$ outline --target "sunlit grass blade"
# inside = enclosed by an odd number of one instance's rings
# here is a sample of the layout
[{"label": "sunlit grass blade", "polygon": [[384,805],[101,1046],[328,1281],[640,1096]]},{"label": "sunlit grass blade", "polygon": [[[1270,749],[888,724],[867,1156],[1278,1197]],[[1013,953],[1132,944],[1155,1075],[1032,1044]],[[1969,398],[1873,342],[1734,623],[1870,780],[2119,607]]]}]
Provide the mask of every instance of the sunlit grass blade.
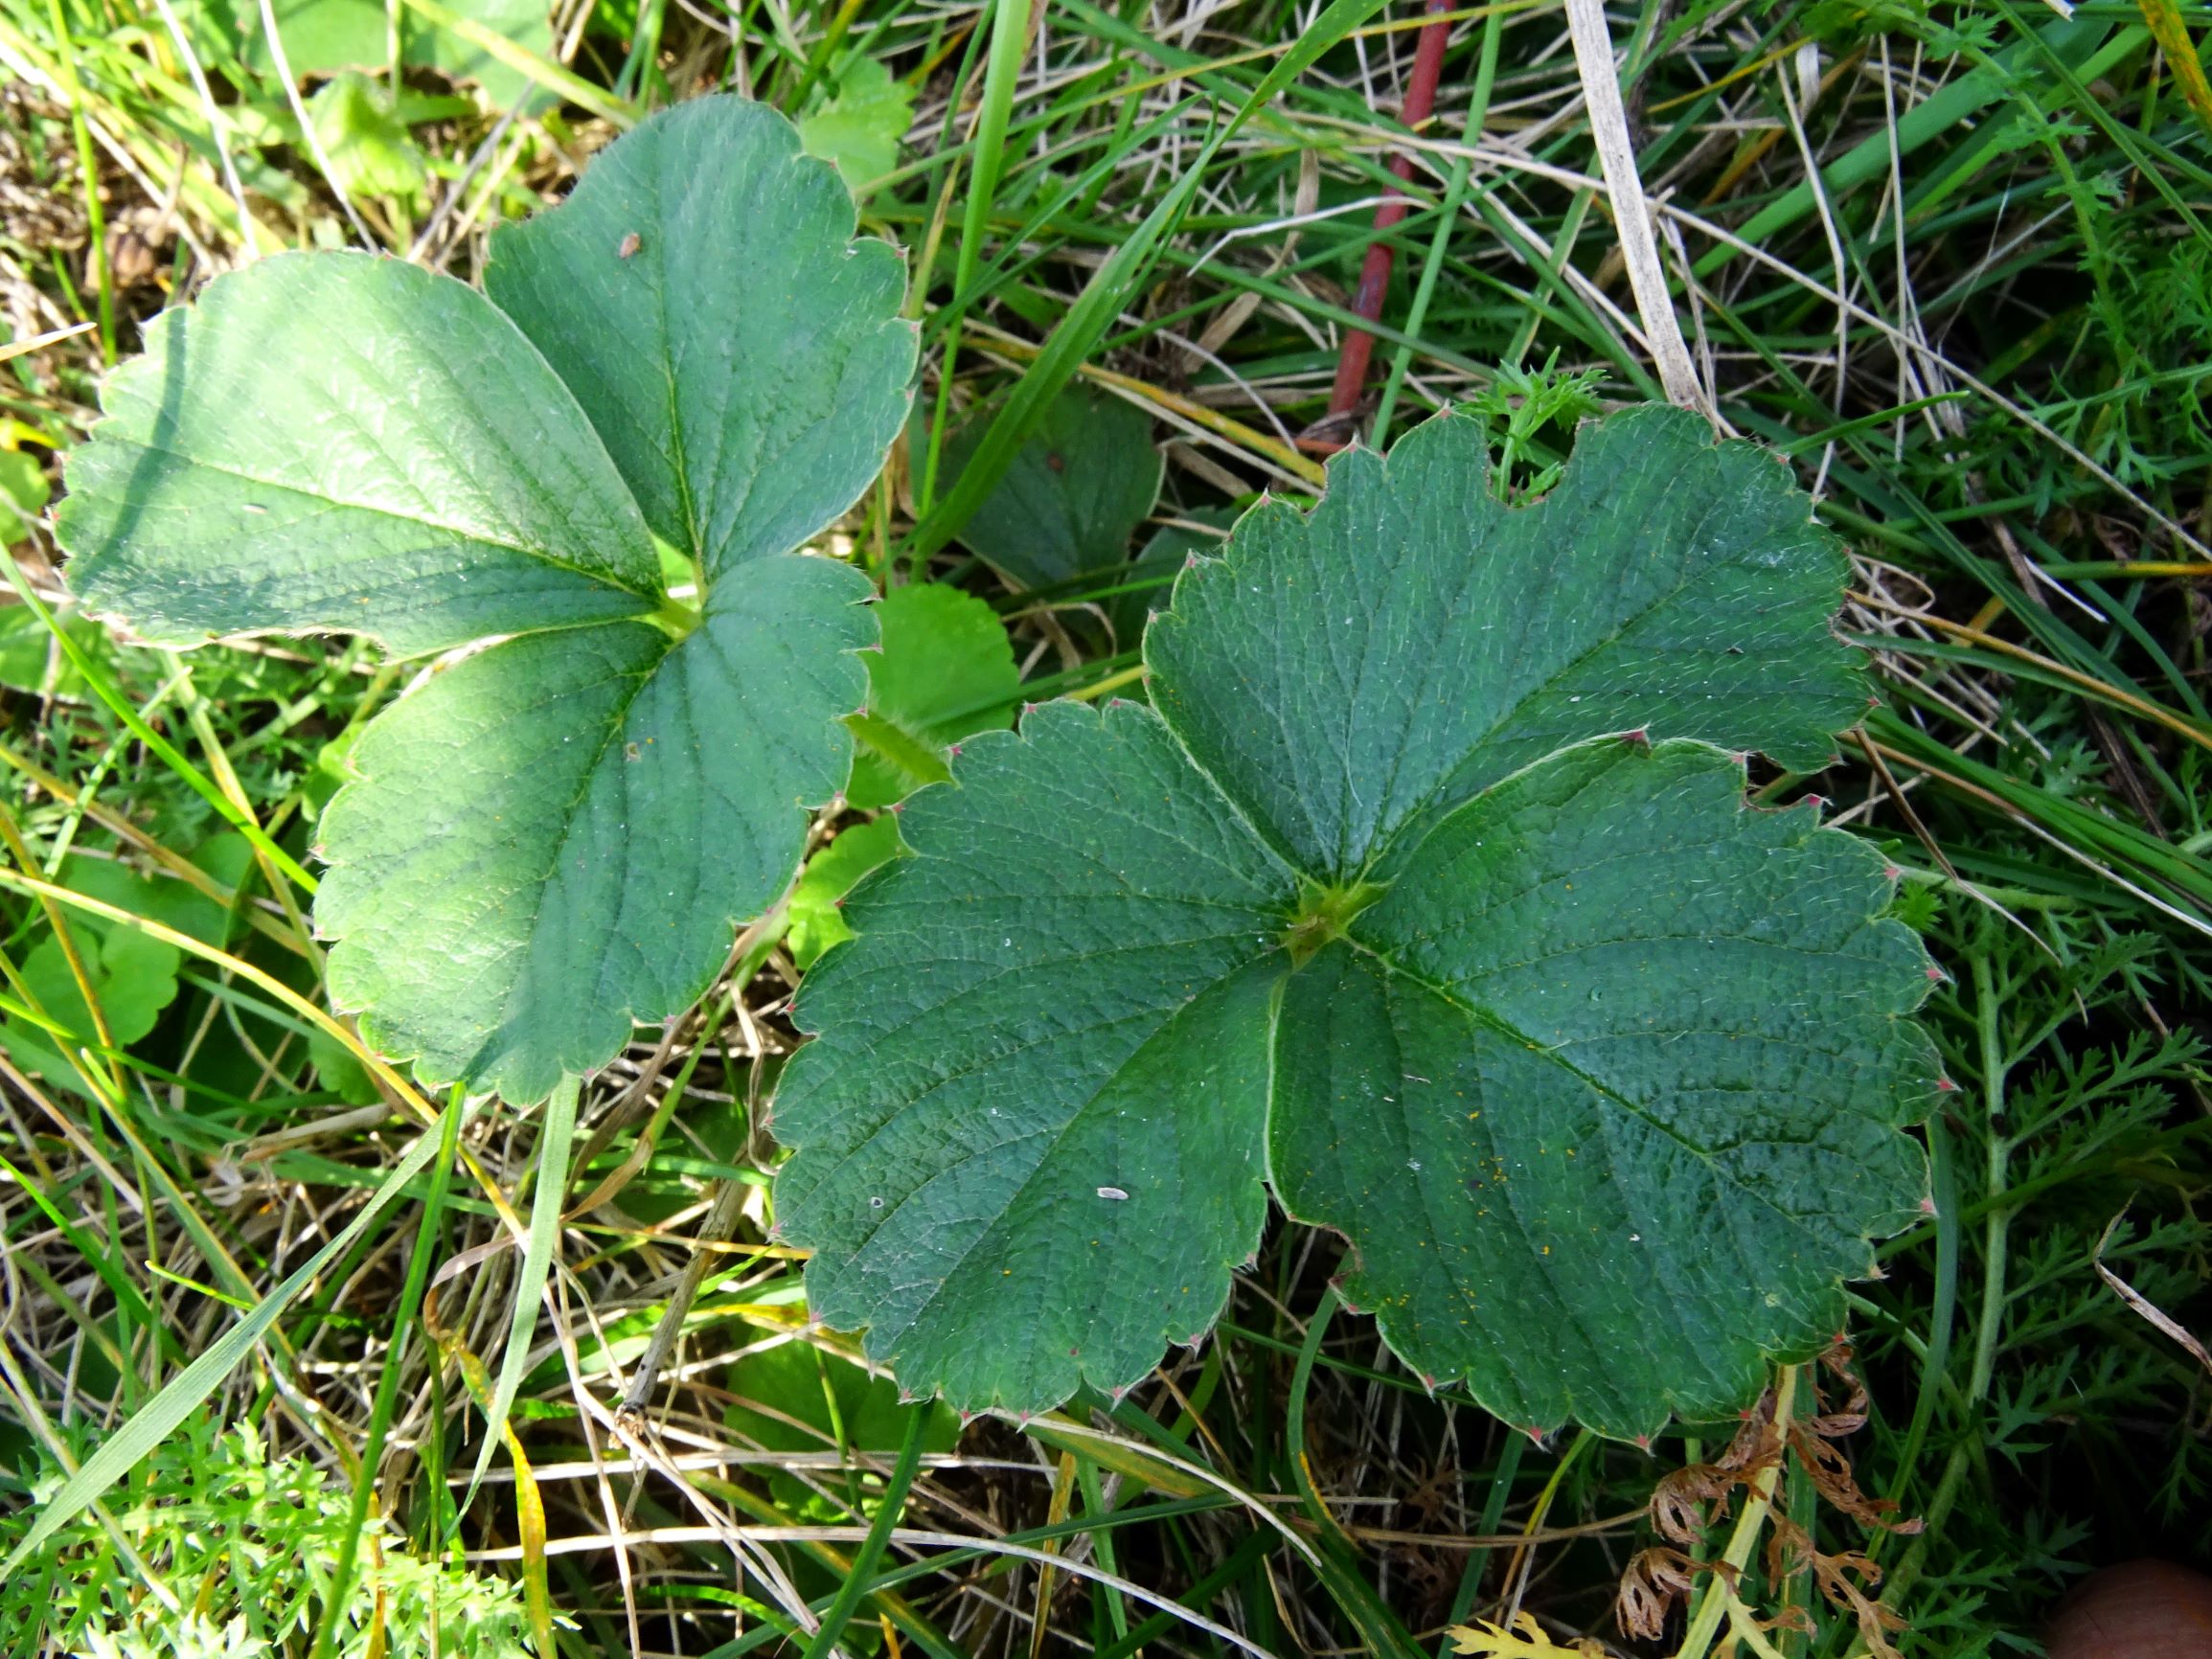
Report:
[{"label": "sunlit grass blade", "polygon": [[251,1312],[206,1348],[99,1447],[39,1511],[37,1520],[0,1565],[0,1579],[11,1574],[56,1531],[125,1476],[153,1448],[184,1423],[252,1352],[294,1300],[378,1219],[411,1181],[436,1156],[440,1139],[425,1132],[402,1154],[353,1217],[300,1267],[265,1295]]},{"label": "sunlit grass blade", "polygon": [[496,1382],[487,1408],[487,1430],[468,1489],[471,1497],[489,1466],[493,1450],[507,1429],[509,1416],[529,1364],[530,1340],[537,1319],[560,1230],[581,1080],[570,1075],[561,1079],[545,1104],[537,1144],[537,1157],[527,1240],[515,1282],[513,1306]]}]

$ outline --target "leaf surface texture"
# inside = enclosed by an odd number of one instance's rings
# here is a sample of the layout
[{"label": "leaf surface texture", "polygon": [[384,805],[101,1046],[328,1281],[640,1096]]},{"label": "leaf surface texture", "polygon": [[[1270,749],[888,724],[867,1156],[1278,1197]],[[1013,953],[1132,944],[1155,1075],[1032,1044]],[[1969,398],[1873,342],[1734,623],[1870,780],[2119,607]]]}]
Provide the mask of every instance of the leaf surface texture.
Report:
[{"label": "leaf surface texture", "polygon": [[1922,1156],[1901,1129],[1924,1111],[1936,1077],[1932,1050],[1911,1019],[1929,972],[1917,938],[1890,920],[1880,855],[1802,809],[1765,813],[1745,803],[1743,748],[1815,764],[1864,699],[1851,655],[1827,630],[1844,564],[1779,467],[1745,444],[1714,445],[1695,417],[1649,409],[1587,427],[1560,487],[1539,506],[1508,511],[1490,496],[1480,426],[1442,415],[1382,458],[1346,454],[1313,513],[1259,508],[1217,558],[1194,564],[1146,641],[1156,707],[1043,705],[1014,734],[970,739],[947,786],[917,795],[901,821],[912,852],[862,884],[843,911],[857,937],[822,961],[799,999],[802,1028],[822,1033],[787,1072],[774,1128],[794,1149],[776,1194],[784,1237],[810,1248],[810,1305],[923,1389],[970,1409],[1044,1410],[1085,1384],[1119,1388],[1209,1328],[1266,1221],[1266,1193],[1349,1239],[1344,1285],[1407,1363],[1534,1428],[1574,1418],[1613,1436],[1651,1434],[1672,1411],[1724,1410],[1754,1392],[1764,1356],[1816,1349],[1841,1313],[1840,1281],[1872,1269],[1868,1239],[1905,1223],[1926,1189]]}]

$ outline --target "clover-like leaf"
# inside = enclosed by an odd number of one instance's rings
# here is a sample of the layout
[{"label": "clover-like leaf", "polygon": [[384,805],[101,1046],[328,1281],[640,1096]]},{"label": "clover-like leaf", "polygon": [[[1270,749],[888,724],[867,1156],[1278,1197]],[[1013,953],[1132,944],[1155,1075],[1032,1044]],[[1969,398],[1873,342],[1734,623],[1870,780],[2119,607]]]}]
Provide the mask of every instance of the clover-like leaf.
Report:
[{"label": "clover-like leaf", "polygon": [[786,1072],[774,1129],[795,1150],[776,1187],[781,1235],[810,1247],[810,1305],[921,1390],[970,1408],[1046,1409],[1085,1383],[1118,1389],[1211,1326],[1266,1217],[1266,1194],[1350,1239],[1345,1288],[1410,1365],[1533,1428],[1573,1418],[1618,1437],[1743,1401],[1767,1354],[1811,1352],[1834,1333],[1843,1279],[1871,1270],[1869,1243],[1916,1213],[1926,1170],[1905,1134],[1935,1084],[1933,1051],[1911,1019],[1930,972],[1917,938],[1890,920],[1880,855],[1804,810],[1763,812],[1745,805],[1743,749],[1815,764],[1864,698],[1851,654],[1827,630],[1845,567],[1782,470],[1747,444],[1715,444],[1695,417],[1653,409],[1593,424],[1549,499],[1509,511],[1490,497],[1480,426],[1443,415],[1382,458],[1345,454],[1312,514],[1264,506],[1186,575],[1146,641],[1157,707],[1051,705],[967,744],[950,785],[916,796],[901,822],[913,854],[869,878],[844,909],[857,938],[823,958],[801,993],[798,1018],[818,1035]]},{"label": "clover-like leaf", "polygon": [[[372,1040],[437,1082],[463,1077],[522,1102],[611,1057],[637,1018],[673,1016],[707,987],[740,924],[774,901],[797,865],[808,809],[842,787],[852,746],[838,720],[863,699],[868,582],[849,566],[794,552],[863,490],[901,421],[915,349],[892,250],[854,239],[855,211],[832,168],[802,156],[787,122],[737,99],[704,99],[652,119],[609,148],[569,202],[494,239],[492,299],[399,261],[317,253],[261,261],[155,322],[147,353],[113,375],[94,441],[74,456],[59,525],[72,583],[90,605],[168,645],[251,631],[357,631],[410,655],[512,635],[431,672],[362,734],[323,824],[318,925],[334,940],[328,984]],[[667,595],[654,532],[674,542],[703,579],[696,610]]]}]

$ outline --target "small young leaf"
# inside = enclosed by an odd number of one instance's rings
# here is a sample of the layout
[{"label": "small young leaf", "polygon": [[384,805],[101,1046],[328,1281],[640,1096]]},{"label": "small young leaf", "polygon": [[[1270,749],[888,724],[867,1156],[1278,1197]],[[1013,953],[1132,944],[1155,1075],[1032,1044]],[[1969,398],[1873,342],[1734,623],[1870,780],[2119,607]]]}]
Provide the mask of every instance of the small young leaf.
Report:
[{"label": "small young leaf", "polygon": [[14,545],[30,536],[33,523],[49,499],[51,488],[42,466],[34,456],[19,449],[0,449],[0,545]]},{"label": "small young leaf", "polygon": [[[1150,437],[1150,422],[1143,412],[1118,397],[1087,385],[1074,385],[1062,392],[958,536],[966,546],[1023,587],[1038,588],[1126,562],[1131,536],[1153,508],[1164,465]],[[972,420],[946,446],[938,488],[940,499],[950,490],[992,422],[988,413]]]},{"label": "small young leaf", "polygon": [[[117,861],[77,854],[66,863],[63,882],[69,889],[161,923],[218,948],[227,943],[232,918],[221,903],[180,879],[164,875],[145,875]],[[252,865],[251,846],[239,835],[226,830],[210,838],[191,853],[191,862],[233,888],[247,878]],[[83,917],[73,920],[74,929],[119,932],[97,918]]]},{"label": "small young leaf", "polygon": [[334,181],[350,194],[387,195],[410,199],[421,193],[427,180],[426,163],[399,116],[396,95],[383,82],[354,70],[334,76],[308,102],[308,111]]},{"label": "small young leaf", "polygon": [[[27,606],[12,604],[0,609],[0,685],[60,699],[80,699],[87,693],[84,680],[61,649],[45,622]],[[97,661],[104,661],[109,653],[108,635],[99,625],[83,617],[73,603],[56,612],[57,624],[74,643]]]},{"label": "small young leaf", "polygon": [[830,844],[810,858],[787,906],[787,927],[784,942],[796,966],[806,970],[831,947],[854,937],[842,919],[839,904],[863,876],[901,854],[897,818],[887,815],[863,823],[855,823],[842,830]]},{"label": "small young leaf", "polygon": [[[214,283],[194,308],[169,311],[149,330],[149,352],[110,379],[106,419],[73,459],[60,526],[71,582],[87,601],[166,644],[255,630],[367,632],[408,654],[513,635],[431,673],[360,734],[321,831],[331,871],[316,899],[334,1000],[360,1012],[363,1034],[437,1084],[462,1077],[522,1102],[607,1059],[639,1018],[672,1017],[704,990],[738,925],[769,906],[792,876],[807,816],[846,780],[852,746],[837,719],[860,703],[873,625],[857,571],[794,552],[866,488],[903,415],[915,334],[901,319],[900,261],[883,243],[855,241],[852,201],[776,114],[735,99],[703,99],[651,119],[610,147],[568,203],[494,239],[495,292],[513,316],[459,284],[397,261],[342,255],[278,256]],[[705,576],[696,612],[664,591],[656,530]]]},{"label": "small young leaf", "polygon": [[1741,758],[1692,736],[1816,762],[1859,701],[1852,657],[1827,631],[1842,563],[1781,472],[1745,444],[1714,445],[1697,418],[1659,409],[1591,426],[1549,500],[1513,511],[1491,499],[1479,427],[1440,416],[1382,459],[1347,453],[1313,514],[1264,507],[1185,578],[1146,641],[1156,707],[1045,705],[1015,736],[986,735],[901,819],[913,853],[856,893],[844,913],[858,937],[810,976],[796,1017],[819,1035],[785,1073],[774,1127],[794,1151],[776,1187],[783,1238],[810,1248],[810,1305],[920,1388],[967,1407],[1039,1411],[1086,1383],[1117,1388],[1210,1326],[1266,1217],[1265,1176],[1288,1210],[1349,1237],[1346,1288],[1408,1363],[1533,1427],[1574,1417],[1610,1436],[1651,1434],[1673,1409],[1718,1414],[1754,1391],[1762,1356],[1817,1348],[1840,1314],[1839,1280],[1871,1269],[1867,1239],[1904,1224],[1926,1190],[1923,1158],[1901,1131],[1932,1099],[1934,1054],[1909,1016],[1928,986],[1925,952],[1891,920],[1879,853],[1798,812],[1747,810]]},{"label": "small young leaf", "polygon": [[365,1066],[339,1041],[317,1027],[309,1032],[307,1040],[308,1055],[314,1068],[318,1087],[349,1104],[373,1104],[382,1097],[376,1081]]},{"label": "small young leaf", "polygon": [[912,584],[891,590],[877,607],[882,649],[868,658],[870,691],[867,714],[847,720],[858,742],[847,800],[857,808],[872,809],[891,805],[925,784],[945,781],[946,747],[977,732],[1007,727],[1021,694],[1019,673],[1005,628],[989,603],[945,584]]},{"label": "small young leaf", "polygon": [[[126,928],[101,933],[80,926],[73,936],[109,1033],[117,1047],[126,1047],[146,1036],[176,994],[179,954],[174,946]],[[47,1016],[90,1045],[96,1040],[94,1021],[58,941],[50,935],[26,954],[21,970],[26,984],[42,1003]],[[59,1041],[39,1032],[34,1040]]]},{"label": "small young leaf", "polygon": [[835,92],[799,121],[798,127],[807,152],[833,164],[850,191],[861,195],[865,187],[892,172],[898,164],[900,146],[912,122],[913,91],[878,60],[865,57],[850,58],[839,73]]}]

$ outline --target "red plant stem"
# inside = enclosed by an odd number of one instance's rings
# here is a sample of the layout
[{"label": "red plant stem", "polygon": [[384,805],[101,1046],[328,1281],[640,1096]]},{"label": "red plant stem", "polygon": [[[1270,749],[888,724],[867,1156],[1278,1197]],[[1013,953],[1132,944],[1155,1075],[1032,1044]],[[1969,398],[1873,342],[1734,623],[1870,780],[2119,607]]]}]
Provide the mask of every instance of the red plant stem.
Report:
[{"label": "red plant stem", "polygon": [[[1366,249],[1353,310],[1367,321],[1379,321],[1395,256],[1385,234],[1404,218],[1409,206],[1395,186],[1385,188],[1386,200],[1377,209],[1374,220],[1375,239]],[[1406,126],[1417,130],[1430,118],[1449,30],[1449,23],[1438,21],[1425,24],[1419,34],[1414,65],[1401,118]],[[1363,394],[1375,337],[1364,330],[1351,329],[1344,333],[1328,412],[1333,417],[1347,414],[1357,405]],[[1388,165],[1398,181],[1409,181],[1414,168],[1411,157],[1400,153]],[[1451,11],[1453,0],[1425,0],[1425,13],[1433,17]]]}]

